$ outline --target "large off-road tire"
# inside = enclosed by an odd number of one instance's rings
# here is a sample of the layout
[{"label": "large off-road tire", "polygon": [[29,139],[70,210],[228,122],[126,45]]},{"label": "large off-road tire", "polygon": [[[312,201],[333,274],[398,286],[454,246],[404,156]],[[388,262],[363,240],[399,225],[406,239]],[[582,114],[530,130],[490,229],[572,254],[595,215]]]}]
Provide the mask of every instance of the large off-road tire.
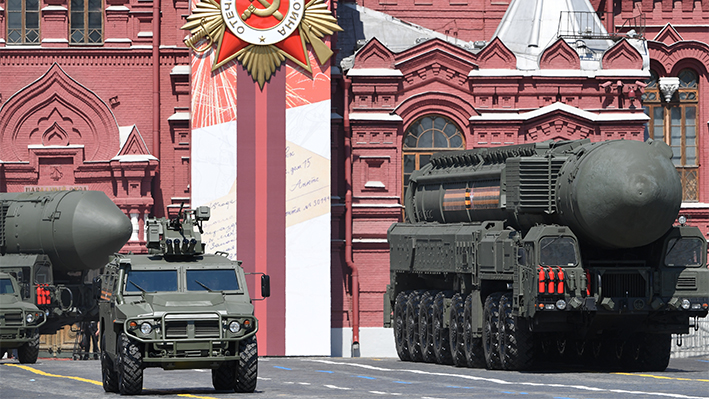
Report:
[{"label": "large off-road tire", "polygon": [[639,363],[640,367],[640,371],[651,371],[656,372],[663,371],[667,368],[670,359],[672,338],[670,334],[653,334],[645,333],[641,335],[641,340],[643,348],[640,352]]},{"label": "large off-road tire", "polygon": [[466,298],[464,306],[464,330],[463,334],[464,340],[466,359],[468,367],[479,368],[484,368],[486,364],[482,344],[482,337],[474,337],[473,324],[472,318],[473,312],[473,298],[472,294]]},{"label": "large off-road tire", "polygon": [[404,292],[400,292],[395,299],[394,312],[394,337],[396,350],[400,360],[405,361],[410,360],[408,345],[406,338],[406,304],[408,300],[408,295]]},{"label": "large off-road tire", "polygon": [[608,371],[617,371],[622,369],[622,367],[626,345],[624,340],[614,339],[607,339],[602,342],[602,346],[600,356],[596,359],[600,362],[595,364],[602,369]]},{"label": "large off-road tire", "polygon": [[[589,345],[586,340],[568,339],[565,345],[564,350],[562,354],[562,361],[569,365],[583,365],[589,352],[592,351],[588,349]],[[535,357],[537,354],[535,351]]]},{"label": "large off-road tire", "polygon": [[425,362],[432,363],[436,361],[435,351],[433,345],[433,299],[437,292],[435,291],[426,291],[421,298],[419,308],[419,339],[422,356],[422,360]]},{"label": "large off-road tire", "polygon": [[117,393],[119,392],[118,383],[118,375],[116,370],[112,361],[108,355],[105,349],[105,338],[102,334],[101,341],[101,350],[100,354],[101,358],[102,379],[103,385],[105,392]]},{"label": "large off-road tire", "polygon": [[460,367],[467,367],[467,360],[465,352],[464,331],[464,322],[463,315],[464,305],[463,300],[460,294],[458,292],[452,297],[449,317],[450,319],[449,331],[450,349],[453,360],[453,364]]},{"label": "large off-road tire", "polygon": [[136,395],[141,393],[143,384],[142,352],[138,344],[130,339],[125,333],[121,333],[118,338],[117,346],[118,352],[118,361],[116,366],[118,373],[118,388],[121,395]]},{"label": "large off-road tire", "polygon": [[419,336],[419,323],[418,319],[420,300],[422,291],[414,291],[409,296],[406,307],[406,337],[410,360],[418,362],[423,360]]},{"label": "large off-road tire", "polygon": [[236,381],[236,361],[230,361],[219,364],[221,365],[216,369],[211,369],[212,377],[212,383],[215,390],[220,391],[233,391],[235,387]]},{"label": "large off-road tire", "polygon": [[532,365],[534,357],[534,344],[533,335],[529,328],[526,319],[518,317],[512,314],[512,293],[505,293],[501,298],[499,304],[499,347],[501,366],[506,370],[528,370]]},{"label": "large off-road tire", "polygon": [[495,370],[502,368],[499,347],[499,305],[501,293],[492,293],[486,298],[484,308],[483,340],[483,349],[487,368]]},{"label": "large off-road tire", "polygon": [[18,359],[21,364],[32,364],[36,363],[38,357],[39,349],[39,333],[36,328],[32,333],[31,339],[27,342],[18,348],[17,352],[18,354]]},{"label": "large off-road tire", "polygon": [[432,330],[434,351],[436,358],[436,362],[440,364],[453,364],[453,359],[450,350],[450,344],[449,329],[444,326],[445,299],[447,298],[447,294],[443,292],[439,292],[435,297],[433,303],[433,313],[432,317],[433,321],[433,325]]},{"label": "large off-road tire", "polygon": [[254,335],[239,342],[239,358],[236,370],[236,379],[234,387],[235,392],[240,393],[251,393],[255,391],[257,383],[258,369],[258,357],[257,340],[255,335]]}]

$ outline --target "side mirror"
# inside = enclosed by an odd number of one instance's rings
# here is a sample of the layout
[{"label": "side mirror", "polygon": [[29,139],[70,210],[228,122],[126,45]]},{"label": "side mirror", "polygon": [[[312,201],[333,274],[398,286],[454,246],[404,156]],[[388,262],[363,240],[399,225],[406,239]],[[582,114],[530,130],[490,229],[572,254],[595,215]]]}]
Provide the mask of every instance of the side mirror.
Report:
[{"label": "side mirror", "polygon": [[270,297],[270,276],[264,274],[262,275],[261,276],[261,296],[264,298]]}]

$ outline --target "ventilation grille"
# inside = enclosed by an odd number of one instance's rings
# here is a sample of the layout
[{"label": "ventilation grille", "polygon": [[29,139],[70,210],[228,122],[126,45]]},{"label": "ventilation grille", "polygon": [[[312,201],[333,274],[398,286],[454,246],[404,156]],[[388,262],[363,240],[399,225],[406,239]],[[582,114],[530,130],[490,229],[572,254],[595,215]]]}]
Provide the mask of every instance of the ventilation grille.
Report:
[{"label": "ventilation grille", "polygon": [[646,282],[642,275],[637,273],[625,273],[621,274],[611,273],[606,273],[601,276],[602,288],[602,297],[646,297]]},{"label": "ventilation grille", "polygon": [[188,338],[187,332],[187,328],[188,322],[186,321],[172,321],[166,322],[165,331],[165,338]]},{"label": "ventilation grille", "polygon": [[0,202],[0,248],[4,254],[6,246],[6,216],[9,208],[9,204],[5,202]]},{"label": "ventilation grille", "polygon": [[165,337],[169,339],[208,338],[220,338],[220,327],[218,319],[213,320],[202,320],[190,321],[186,320],[172,321],[166,321]]},{"label": "ventilation grille", "polygon": [[696,276],[680,276],[677,281],[676,286],[677,289],[684,290],[696,290],[697,286],[697,280]]},{"label": "ventilation grille", "polygon": [[7,312],[4,316],[4,326],[22,326],[23,324],[23,316],[22,312]]},{"label": "ventilation grille", "polygon": [[556,184],[559,171],[567,158],[555,158],[527,157],[520,158],[518,162],[509,162],[508,187],[509,199],[516,203],[516,207],[519,211],[535,213],[547,212],[552,213],[556,211]]}]

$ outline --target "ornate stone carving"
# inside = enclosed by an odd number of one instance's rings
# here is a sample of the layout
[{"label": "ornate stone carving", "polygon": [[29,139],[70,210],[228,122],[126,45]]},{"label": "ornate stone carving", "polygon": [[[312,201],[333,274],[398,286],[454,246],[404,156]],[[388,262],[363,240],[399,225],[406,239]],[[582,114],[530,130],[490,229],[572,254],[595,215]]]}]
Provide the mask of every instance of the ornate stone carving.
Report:
[{"label": "ornate stone carving", "polygon": [[659,81],[660,89],[663,95],[666,102],[669,102],[674,94],[679,88],[679,77],[660,77]]}]

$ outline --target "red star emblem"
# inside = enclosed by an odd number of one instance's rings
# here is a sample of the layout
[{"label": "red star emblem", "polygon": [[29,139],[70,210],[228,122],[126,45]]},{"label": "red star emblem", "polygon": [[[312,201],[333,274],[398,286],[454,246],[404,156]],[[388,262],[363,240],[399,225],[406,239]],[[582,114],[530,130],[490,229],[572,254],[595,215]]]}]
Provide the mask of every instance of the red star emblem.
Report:
[{"label": "red star emblem", "polygon": [[[311,68],[309,62],[309,58],[306,53],[306,44],[299,28],[294,30],[291,34],[281,41],[273,43],[272,45],[283,51],[284,55],[309,72],[311,72]],[[214,68],[215,69],[225,64],[235,58],[239,52],[251,44],[260,45],[256,43],[250,43],[241,39],[231,30],[227,28],[218,42],[216,57]],[[246,21],[248,25],[256,29],[275,29],[281,21],[272,15],[265,17],[256,17],[252,16]],[[236,0],[235,2],[237,14],[243,14],[250,6],[260,10],[264,10],[268,8],[258,1]],[[278,10],[282,15],[288,12],[289,0],[281,0]],[[222,0],[214,0],[221,5]]]}]

